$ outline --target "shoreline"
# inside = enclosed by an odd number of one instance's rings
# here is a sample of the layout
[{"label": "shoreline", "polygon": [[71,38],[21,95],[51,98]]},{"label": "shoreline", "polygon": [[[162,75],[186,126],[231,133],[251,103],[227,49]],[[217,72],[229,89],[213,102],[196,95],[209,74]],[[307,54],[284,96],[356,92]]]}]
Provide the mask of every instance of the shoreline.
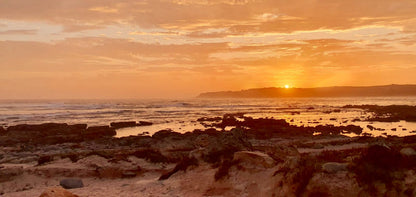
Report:
[{"label": "shoreline", "polygon": [[[245,117],[241,114],[228,114],[220,118],[204,118],[200,120],[217,128],[236,126],[228,132],[211,128],[184,133],[162,130],[151,136],[134,136],[114,138],[115,127],[97,127],[89,128],[84,125],[50,124],[38,125],[15,126],[0,136],[0,180],[1,184],[0,191],[4,196],[38,196],[45,191],[59,185],[60,181],[70,178],[83,182],[83,187],[70,189],[65,191],[81,196],[174,196],[257,195],[264,196],[304,196],[315,195],[320,192],[326,195],[335,195],[341,193],[346,196],[371,195],[384,195],[392,191],[396,194],[416,194],[415,168],[416,164],[416,135],[401,137],[394,136],[378,137],[347,137],[340,134],[346,130],[352,133],[362,133],[362,127],[327,126],[301,127],[291,125],[284,120]],[[119,127],[136,126],[133,122],[113,124]],[[313,135],[315,130],[319,130],[322,135]],[[30,140],[26,137],[31,131]],[[21,141],[15,140],[20,137]]]}]

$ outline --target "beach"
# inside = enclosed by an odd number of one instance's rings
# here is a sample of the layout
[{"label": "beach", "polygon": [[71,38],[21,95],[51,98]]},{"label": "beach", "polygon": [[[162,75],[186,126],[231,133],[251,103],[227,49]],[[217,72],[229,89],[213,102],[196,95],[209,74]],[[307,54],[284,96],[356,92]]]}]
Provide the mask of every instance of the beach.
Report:
[{"label": "beach", "polygon": [[[330,100],[310,102],[306,105],[294,102],[277,105],[269,100],[255,100],[257,105],[246,101],[242,106],[223,101],[215,106],[195,108],[195,101],[162,101],[171,105],[165,108],[157,106],[146,115],[160,113],[155,111],[172,111],[167,123],[159,117],[159,122],[149,118],[138,118],[132,116],[128,119],[104,123],[107,119],[81,121],[75,118],[67,123],[44,123],[42,119],[33,118],[31,123],[9,122],[0,128],[0,193],[4,196],[46,196],[51,193],[60,193],[64,196],[76,195],[81,196],[353,196],[415,196],[416,136],[412,133],[413,99],[401,99],[401,106],[389,105],[399,98],[381,99],[373,98],[370,102],[379,102],[378,107],[365,105],[365,99],[347,106],[348,98],[343,104],[336,100],[337,105],[331,105]],[[188,125],[190,130],[177,130],[175,125]],[[56,115],[63,105],[50,110]],[[79,117],[73,111],[66,109],[66,113]],[[92,113],[109,110],[96,108]],[[177,113],[189,114],[185,119]],[[55,117],[66,119],[65,115]],[[284,103],[280,100],[273,102]]]}]

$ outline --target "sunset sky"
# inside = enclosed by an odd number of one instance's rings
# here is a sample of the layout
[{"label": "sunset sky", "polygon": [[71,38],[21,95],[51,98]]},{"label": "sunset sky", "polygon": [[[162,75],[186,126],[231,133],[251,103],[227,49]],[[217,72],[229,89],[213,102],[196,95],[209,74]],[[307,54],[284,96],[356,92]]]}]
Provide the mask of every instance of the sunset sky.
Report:
[{"label": "sunset sky", "polygon": [[353,85],[416,84],[416,0],[118,0],[0,0],[0,98],[142,98],[191,97],[207,91],[236,90],[272,86],[311,87]]}]

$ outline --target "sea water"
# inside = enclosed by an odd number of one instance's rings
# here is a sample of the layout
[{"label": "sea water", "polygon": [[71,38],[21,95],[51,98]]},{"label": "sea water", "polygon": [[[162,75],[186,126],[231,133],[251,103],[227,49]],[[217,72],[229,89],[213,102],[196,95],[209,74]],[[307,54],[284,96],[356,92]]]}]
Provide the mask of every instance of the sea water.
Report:
[{"label": "sea water", "polygon": [[[357,119],[364,120],[372,114],[360,109],[343,108],[341,106],[370,104],[375,105],[416,105],[416,97],[353,97],[349,98],[286,98],[264,99],[160,99],[134,100],[0,100],[0,126],[6,127],[19,124],[37,124],[50,122],[74,124],[84,123],[90,126],[108,125],[112,122],[123,121],[147,121],[155,123],[151,126],[147,126],[119,129],[117,131],[117,137],[145,134],[152,134],[163,129],[169,129],[182,133],[205,128],[197,119],[203,117],[217,117],[229,113],[241,113],[254,118],[266,118],[284,119],[292,125],[305,126],[311,126],[331,124],[337,126],[353,124],[363,127],[364,131],[375,136],[386,135],[396,135],[401,136],[410,135],[412,131],[416,130],[416,123],[403,121],[399,122],[382,122],[351,121]],[[386,130],[384,131],[370,131],[366,126],[369,125]],[[397,131],[392,131],[393,127]]]}]

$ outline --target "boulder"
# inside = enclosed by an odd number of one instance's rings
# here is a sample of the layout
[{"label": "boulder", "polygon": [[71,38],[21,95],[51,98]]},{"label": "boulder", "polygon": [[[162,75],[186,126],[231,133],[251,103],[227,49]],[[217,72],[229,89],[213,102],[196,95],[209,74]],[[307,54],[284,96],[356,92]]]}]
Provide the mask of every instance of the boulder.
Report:
[{"label": "boulder", "polygon": [[341,171],[346,171],[347,169],[348,164],[346,163],[329,162],[322,164],[322,170],[327,173],[335,173]]},{"label": "boulder", "polygon": [[117,129],[122,128],[130,127],[134,127],[138,125],[136,122],[137,121],[127,121],[125,122],[114,122],[110,123],[110,126]]},{"label": "boulder", "polygon": [[416,156],[416,152],[413,148],[407,147],[409,148],[403,148],[400,150],[400,154],[404,156]]},{"label": "boulder", "polygon": [[70,178],[72,179],[62,179],[60,182],[60,186],[61,186],[66,189],[80,188],[84,187],[83,182],[81,179],[74,179]]},{"label": "boulder", "polygon": [[233,159],[240,162],[240,164],[247,164],[256,166],[260,166],[266,168],[270,168],[274,166],[275,166],[275,162],[273,158],[272,158],[266,154],[259,152],[244,151],[234,152],[234,157]]},{"label": "boulder", "polygon": [[78,195],[73,194],[70,192],[61,187],[50,187],[52,188],[48,188],[39,196],[42,197],[78,197]]}]

